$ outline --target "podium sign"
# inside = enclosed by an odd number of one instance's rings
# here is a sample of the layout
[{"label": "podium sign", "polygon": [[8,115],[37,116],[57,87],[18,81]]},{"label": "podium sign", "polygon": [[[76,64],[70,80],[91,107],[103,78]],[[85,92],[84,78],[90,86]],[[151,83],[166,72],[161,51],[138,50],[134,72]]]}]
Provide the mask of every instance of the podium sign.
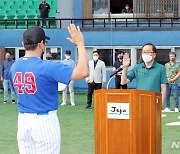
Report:
[{"label": "podium sign", "polygon": [[108,110],[108,118],[111,119],[129,119],[129,103],[109,103],[106,105],[108,105],[107,109],[108,108],[107,112]]}]

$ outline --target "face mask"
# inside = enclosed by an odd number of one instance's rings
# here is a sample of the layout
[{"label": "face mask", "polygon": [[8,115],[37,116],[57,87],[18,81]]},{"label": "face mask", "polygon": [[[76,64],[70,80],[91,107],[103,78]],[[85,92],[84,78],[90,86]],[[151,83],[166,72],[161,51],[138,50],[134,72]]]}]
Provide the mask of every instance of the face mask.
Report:
[{"label": "face mask", "polygon": [[174,62],[175,60],[175,58],[170,58],[170,61]]},{"label": "face mask", "polygon": [[123,58],[123,56],[121,56],[117,57],[122,60]]},{"label": "face mask", "polygon": [[53,58],[51,57],[46,57],[47,60],[51,60]]},{"label": "face mask", "polygon": [[6,60],[10,61],[12,59],[9,57],[7,57]]},{"label": "face mask", "polygon": [[68,61],[70,58],[70,56],[65,56],[65,57]]},{"label": "face mask", "polygon": [[124,7],[128,10],[130,8],[128,7]]},{"label": "face mask", "polygon": [[93,56],[93,60],[96,61],[98,60],[98,56]]},{"label": "face mask", "polygon": [[153,59],[152,56],[146,54],[142,54],[142,58],[145,63],[147,62],[147,63],[151,61]]}]

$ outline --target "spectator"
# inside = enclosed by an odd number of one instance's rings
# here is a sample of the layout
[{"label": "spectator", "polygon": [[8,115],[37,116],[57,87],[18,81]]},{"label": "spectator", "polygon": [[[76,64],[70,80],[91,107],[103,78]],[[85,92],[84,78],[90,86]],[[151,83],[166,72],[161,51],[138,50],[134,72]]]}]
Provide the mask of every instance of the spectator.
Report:
[{"label": "spectator", "polygon": [[103,61],[99,60],[99,53],[98,51],[94,51],[93,54],[93,60],[90,60],[89,63],[89,77],[86,78],[86,82],[88,83],[88,87],[87,102],[86,109],[90,109],[92,104],[92,95],[94,90],[101,89],[102,87],[102,83],[104,84],[106,81],[106,70],[105,63]]},{"label": "spectator", "polygon": [[46,54],[46,60],[52,60],[52,54],[49,50]]},{"label": "spectator", "polygon": [[[75,63],[74,60],[71,59],[71,51],[70,50],[66,50],[65,54],[65,58],[62,62],[62,63],[75,67]],[[73,85],[74,87],[74,82],[75,81],[71,80],[68,86],[69,88],[70,98],[71,106],[75,106],[74,97],[74,92]],[[63,91],[63,98],[62,96],[63,102],[62,101],[61,105],[64,106],[66,105],[67,95],[67,86]]]},{"label": "spectator", "polygon": [[[121,85],[121,75],[122,71],[121,71],[117,73],[115,77],[115,85],[116,89],[127,89],[127,84],[125,85]],[[115,70],[118,69],[121,65],[122,67],[122,64],[124,52],[121,51],[121,52],[117,54],[117,59],[114,64],[113,67],[113,71],[117,71]]]},{"label": "spectator", "polygon": [[42,0],[42,2],[39,6],[40,18],[41,18],[40,25],[43,29],[44,24],[46,24],[46,28],[49,28],[49,24],[48,15],[50,11],[50,6],[47,2],[46,4],[46,0]]},{"label": "spectator", "polygon": [[170,112],[170,96],[172,92],[174,97],[175,112],[179,112],[178,105],[179,107],[178,91],[178,79],[180,75],[180,65],[176,63],[176,54],[174,52],[170,52],[169,55],[169,60],[170,60],[169,62],[165,64],[166,69],[166,73],[168,80],[167,86],[166,99],[166,106],[165,110],[162,111],[165,112]]},{"label": "spectator", "polygon": [[121,12],[122,13],[133,13],[132,9],[129,7],[129,4],[126,4],[125,7]]},{"label": "spectator", "polygon": [[142,90],[148,90],[156,92],[161,92],[162,94],[162,102],[164,102],[166,94],[166,86],[167,80],[165,67],[155,61],[156,54],[156,48],[153,44],[149,43],[146,43],[142,48],[142,58],[144,62],[140,64],[135,65],[127,74],[127,72],[130,62],[129,54],[127,53],[124,55],[123,60],[123,69],[121,79],[121,84],[124,85],[136,78],[137,84],[137,89]]},{"label": "spectator", "polygon": [[1,72],[1,80],[3,81],[4,95],[4,104],[6,104],[7,103],[9,98],[8,95],[8,88],[10,85],[11,92],[11,96],[12,104],[16,103],[15,102],[15,93],[12,89],[11,84],[9,84],[9,72],[11,67],[14,62],[14,60],[12,60],[12,53],[8,51],[7,51],[5,55],[5,59],[2,63]]}]

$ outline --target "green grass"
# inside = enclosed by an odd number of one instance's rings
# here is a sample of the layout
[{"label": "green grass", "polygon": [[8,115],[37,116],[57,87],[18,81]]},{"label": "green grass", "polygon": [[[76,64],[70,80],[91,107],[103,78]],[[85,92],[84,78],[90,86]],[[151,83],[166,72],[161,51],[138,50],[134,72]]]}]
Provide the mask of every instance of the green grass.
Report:
[{"label": "green grass", "polygon": [[176,149],[177,148],[171,148],[172,144],[172,142],[180,142],[180,126],[167,126],[166,124],[168,123],[180,121],[180,119],[178,119],[178,115],[179,117],[180,115],[179,113],[167,113],[167,117],[163,118],[163,125],[162,130],[163,142],[162,147],[163,145],[162,153],[165,154],[180,154],[180,147]]},{"label": "green grass", "polygon": [[[76,93],[75,98],[77,106],[71,107],[69,101],[67,106],[60,106],[58,112],[58,116],[60,120],[62,140],[61,149],[61,154],[93,154],[94,152],[94,109],[88,110],[84,109],[86,102],[86,93]],[[7,104],[3,105],[3,95],[4,94],[0,93],[0,154],[18,154],[18,150],[16,137],[17,129],[17,116],[18,114],[17,109],[17,105],[13,104]],[[176,149],[171,149],[172,141],[180,142],[180,126],[167,126],[166,123],[180,121],[178,118],[180,115],[179,113],[167,113],[167,117],[163,118],[163,154],[180,154],[180,148]],[[61,94],[59,98],[59,103],[61,103]],[[171,106],[173,109],[173,102]]]},{"label": "green grass", "polygon": [[[180,116],[180,112],[178,113],[162,113],[167,115],[167,117],[163,118],[162,121],[162,154],[180,154],[180,126],[171,126],[165,125],[168,123],[177,122],[179,121],[180,123],[180,119],[178,119],[178,116]],[[175,143],[179,142],[179,148],[171,148],[172,144],[172,142],[177,142]],[[171,105],[171,110],[174,110],[174,100],[172,96],[171,97],[171,101],[170,99]],[[165,104],[164,103],[163,108],[165,108]],[[180,98],[179,96],[179,100],[180,102]]]},{"label": "green grass", "polygon": [[[93,109],[89,110],[85,110],[86,100],[86,96],[87,95],[79,93],[81,94],[75,94],[75,98],[77,106],[73,107],[69,105],[71,104],[68,102],[67,106],[59,106],[58,115],[60,121],[61,129],[61,154],[90,154],[94,153],[94,129],[93,125],[94,121]],[[0,154],[18,154],[17,139],[16,140],[17,126],[17,116],[18,114],[17,110],[17,106],[18,105],[9,103],[7,104],[3,104],[3,95],[4,94],[0,93]],[[60,95],[59,100],[59,104],[61,103],[61,99],[62,97]]]}]

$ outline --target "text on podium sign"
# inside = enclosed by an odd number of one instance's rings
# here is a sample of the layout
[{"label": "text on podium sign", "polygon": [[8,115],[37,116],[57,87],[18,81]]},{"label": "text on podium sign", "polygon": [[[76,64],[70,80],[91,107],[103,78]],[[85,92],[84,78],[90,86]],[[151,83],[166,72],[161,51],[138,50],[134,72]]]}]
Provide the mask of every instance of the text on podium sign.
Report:
[{"label": "text on podium sign", "polygon": [[111,119],[130,119],[129,112],[129,103],[113,103],[110,102],[106,104],[109,106],[107,106],[107,110],[108,118]]}]

